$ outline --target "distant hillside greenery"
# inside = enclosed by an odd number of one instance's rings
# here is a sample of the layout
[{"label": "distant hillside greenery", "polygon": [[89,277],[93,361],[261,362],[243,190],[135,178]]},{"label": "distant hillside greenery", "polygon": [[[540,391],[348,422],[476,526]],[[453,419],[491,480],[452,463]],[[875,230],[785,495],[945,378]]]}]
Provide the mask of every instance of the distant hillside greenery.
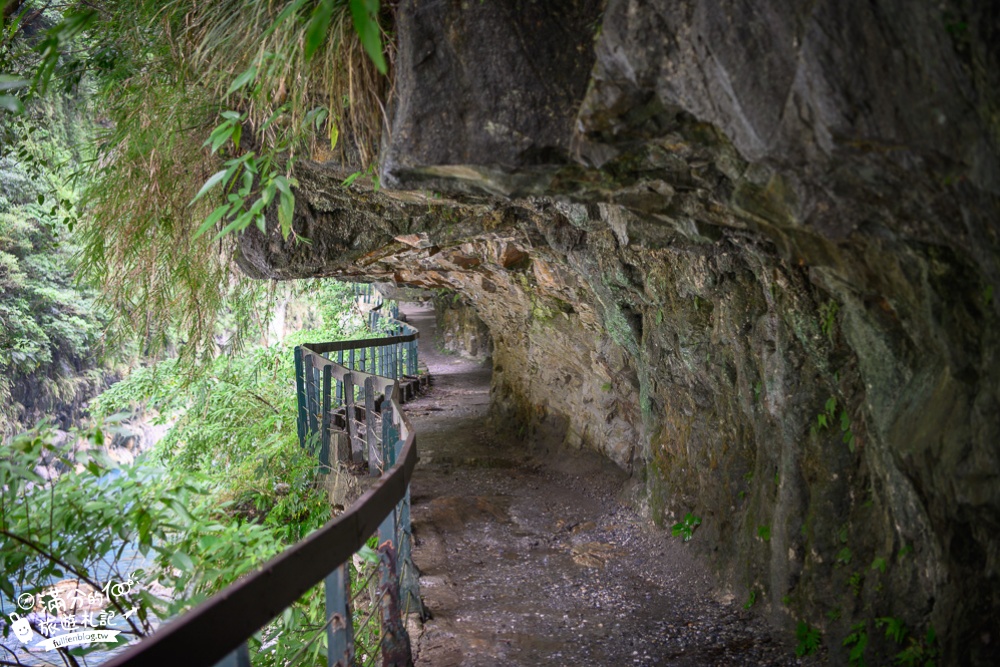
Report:
[{"label": "distant hillside greenery", "polygon": [[72,176],[86,158],[80,149],[89,145],[91,126],[72,97],[55,95],[31,103],[24,117],[0,116],[5,143],[0,158],[0,436],[8,436],[20,427],[33,424],[33,417],[77,400],[80,394],[91,393],[104,384],[102,332],[109,318],[95,303],[96,291],[76,286],[74,275],[78,248],[68,227],[74,221],[72,207],[79,197],[79,188]]}]

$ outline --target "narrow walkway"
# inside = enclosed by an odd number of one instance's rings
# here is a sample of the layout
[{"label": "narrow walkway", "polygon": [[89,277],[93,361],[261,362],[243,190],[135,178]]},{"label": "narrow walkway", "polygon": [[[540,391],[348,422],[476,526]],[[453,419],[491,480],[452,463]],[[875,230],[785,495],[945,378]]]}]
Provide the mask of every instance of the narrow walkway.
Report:
[{"label": "narrow walkway", "polygon": [[491,369],[441,352],[432,309],[408,303],[402,310],[420,332],[421,357],[432,371],[433,389],[406,407],[418,434],[419,463],[411,486],[416,565],[421,572],[421,593],[432,616],[414,642],[417,667],[520,665],[796,665],[791,637],[773,640],[762,624],[742,609],[743,600],[715,600],[711,578],[682,543],[640,518],[618,498],[628,479],[619,469],[596,455],[567,451],[557,460],[538,461],[519,443],[500,442],[486,427]]}]

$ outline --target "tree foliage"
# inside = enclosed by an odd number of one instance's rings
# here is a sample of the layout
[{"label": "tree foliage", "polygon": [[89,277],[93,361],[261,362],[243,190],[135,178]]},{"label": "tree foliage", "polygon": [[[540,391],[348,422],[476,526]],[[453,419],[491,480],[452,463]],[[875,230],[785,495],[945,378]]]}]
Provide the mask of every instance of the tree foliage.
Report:
[{"label": "tree foliage", "polygon": [[31,25],[40,3],[24,1],[7,26],[6,56],[0,55],[0,67],[18,81],[31,80],[33,85],[10,91],[23,103],[54,89],[93,83],[92,108],[100,126],[94,159],[87,169],[83,206],[81,270],[101,286],[119,331],[136,331],[149,349],[163,348],[172,338],[184,343],[180,352],[190,358],[215,356],[220,313],[235,309],[235,302],[256,299],[255,288],[230,268],[236,244],[228,233],[264,224],[264,214],[271,209],[288,236],[295,203],[294,164],[303,158],[365,167],[372,162],[383,125],[388,63],[378,22],[384,18],[377,0],[229,0],[168,2],[111,0],[69,2],[54,25]]},{"label": "tree foliage", "polygon": [[[303,328],[279,341],[265,338],[233,355],[219,355],[210,366],[197,373],[174,358],[141,366],[92,402],[92,411],[102,426],[83,433],[90,445],[75,452],[45,427],[17,438],[0,460],[0,564],[9,575],[2,592],[10,601],[25,593],[35,594],[53,580],[67,577],[101,584],[108,576],[122,581],[133,568],[122,565],[124,555],[134,546],[150,560],[136,579],[140,612],[129,632],[143,636],[153,630],[156,620],[171,617],[203,600],[326,522],[332,513],[326,490],[318,481],[316,452],[298,443],[292,346],[310,340],[334,340],[364,335],[363,319],[352,309],[349,287],[326,281],[283,295],[313,304],[287,316]],[[310,591],[251,641],[255,665],[325,664],[324,601],[321,586]],[[139,406],[157,411],[172,427],[154,449],[141,455],[134,465],[116,466],[106,457],[106,446],[118,427]],[[35,470],[40,461],[64,472],[48,481]],[[374,567],[363,559],[355,567],[366,573]]]},{"label": "tree foliage", "polygon": [[[0,460],[0,534],[5,548],[0,549],[0,565],[5,573],[0,589],[13,609],[13,601],[27,595],[40,599],[43,590],[56,580],[68,578],[84,582],[99,591],[111,580],[136,582],[134,597],[112,601],[112,611],[121,618],[133,605],[137,612],[129,618],[125,638],[150,634],[157,618],[169,618],[229,584],[278,551],[282,545],[271,530],[250,521],[233,521],[217,499],[214,482],[202,474],[170,475],[154,464],[117,467],[103,454],[101,430],[85,433],[92,445],[70,454],[55,442],[53,431],[44,428],[15,438]],[[48,481],[36,472],[40,460],[66,471]],[[149,558],[149,564],[137,569],[125,556],[132,549]],[[98,644],[92,650],[107,648]]]}]

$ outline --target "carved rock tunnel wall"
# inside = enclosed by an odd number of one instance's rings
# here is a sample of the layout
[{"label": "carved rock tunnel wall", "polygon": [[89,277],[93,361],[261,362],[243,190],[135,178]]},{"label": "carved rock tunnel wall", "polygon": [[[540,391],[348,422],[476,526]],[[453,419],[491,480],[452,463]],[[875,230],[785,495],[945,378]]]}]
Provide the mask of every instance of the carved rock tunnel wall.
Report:
[{"label": "carved rock tunnel wall", "polygon": [[[312,245],[283,241],[274,220],[267,235],[252,230],[242,238],[238,263],[252,276],[280,278],[326,276],[454,290],[471,304],[493,337],[493,411],[497,421],[542,440],[598,450],[643,482],[645,504],[655,521],[669,523],[690,511],[704,519],[691,545],[711,558],[727,587],[740,597],[752,591],[775,623],[791,626],[801,620],[821,628],[836,662],[846,662],[840,642],[855,622],[893,615],[914,629],[933,624],[953,664],[994,664],[1000,657],[1000,365],[998,361],[998,140],[998,8],[969,3],[637,0],[482,3],[405,2],[397,7],[395,90],[381,163],[383,191],[338,186],[350,165],[303,163],[295,227]],[[872,651],[898,651],[871,628]]]}]

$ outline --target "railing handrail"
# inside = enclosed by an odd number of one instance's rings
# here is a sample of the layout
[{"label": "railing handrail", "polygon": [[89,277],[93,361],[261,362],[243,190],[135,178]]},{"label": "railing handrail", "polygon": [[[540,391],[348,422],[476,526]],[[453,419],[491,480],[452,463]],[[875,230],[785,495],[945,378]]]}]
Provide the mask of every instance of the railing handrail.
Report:
[{"label": "railing handrail", "polygon": [[330,352],[341,351],[346,351],[352,349],[360,349],[366,347],[376,347],[387,346],[405,342],[410,342],[419,339],[419,332],[411,334],[354,340],[348,341],[336,341],[321,343],[305,344],[300,347],[311,349],[309,350],[320,355]]},{"label": "railing handrail", "polygon": [[[247,656],[235,657],[248,638],[276,617],[308,591],[346,564],[405,499],[417,460],[415,433],[401,406],[400,380],[352,369],[324,357],[323,353],[396,345],[415,341],[420,333],[411,325],[389,318],[394,324],[413,331],[405,335],[300,345],[302,356],[308,355],[316,368],[331,366],[330,375],[342,381],[348,376],[364,384],[369,377],[391,405],[392,424],[397,427],[402,446],[393,465],[381,475],[378,481],[343,513],[267,562],[253,574],[232,584],[219,593],[178,617],[168,621],[152,635],[143,639],[106,663],[106,667],[172,667],[176,665],[213,667],[228,657],[236,664],[246,664]],[[381,309],[382,301],[373,310]]]}]

